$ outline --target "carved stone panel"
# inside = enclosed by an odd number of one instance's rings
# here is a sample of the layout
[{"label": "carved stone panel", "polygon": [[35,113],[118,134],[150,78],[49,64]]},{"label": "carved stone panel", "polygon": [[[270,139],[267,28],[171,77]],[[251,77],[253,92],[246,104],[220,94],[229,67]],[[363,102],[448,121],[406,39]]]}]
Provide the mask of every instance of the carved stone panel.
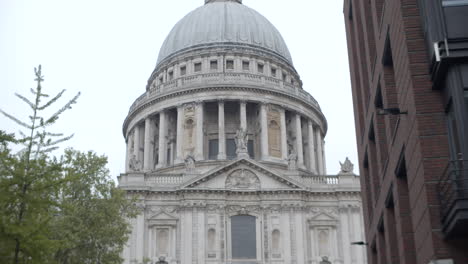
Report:
[{"label": "carved stone panel", "polygon": [[260,181],[258,177],[251,171],[247,169],[239,169],[234,171],[228,176],[226,180],[225,187],[228,189],[260,189]]}]

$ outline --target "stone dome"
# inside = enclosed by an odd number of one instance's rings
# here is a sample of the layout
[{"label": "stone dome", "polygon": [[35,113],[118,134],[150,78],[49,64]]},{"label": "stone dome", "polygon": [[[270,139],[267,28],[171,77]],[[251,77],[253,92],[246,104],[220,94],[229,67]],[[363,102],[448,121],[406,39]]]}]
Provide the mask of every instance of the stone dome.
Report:
[{"label": "stone dome", "polygon": [[293,65],[291,56],[286,44],[278,30],[263,16],[256,11],[242,4],[241,1],[222,1],[219,0],[215,1],[206,1],[205,5],[194,10],[179,21],[174,27],[169,34],[161,47],[157,63],[158,65],[166,59],[174,55],[200,48],[223,46],[228,45],[246,47],[271,53],[280,57],[292,65]]}]

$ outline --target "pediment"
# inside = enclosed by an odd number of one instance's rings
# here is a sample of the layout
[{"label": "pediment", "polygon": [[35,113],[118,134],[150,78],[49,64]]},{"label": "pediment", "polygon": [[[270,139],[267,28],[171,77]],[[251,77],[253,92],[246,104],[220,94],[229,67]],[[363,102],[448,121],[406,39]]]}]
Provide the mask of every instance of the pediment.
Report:
[{"label": "pediment", "polygon": [[337,220],[334,217],[326,213],[320,213],[316,215],[309,219],[312,221],[324,221]]},{"label": "pediment", "polygon": [[257,191],[280,190],[301,190],[303,189],[300,184],[286,176],[280,174],[280,173],[270,169],[255,161],[248,159],[241,159],[219,167],[200,176],[191,180],[182,187],[184,189],[199,189],[220,190],[243,191]]},{"label": "pediment", "polygon": [[174,216],[166,212],[162,211],[160,211],[149,218],[149,219],[154,220],[177,220],[177,217]]}]

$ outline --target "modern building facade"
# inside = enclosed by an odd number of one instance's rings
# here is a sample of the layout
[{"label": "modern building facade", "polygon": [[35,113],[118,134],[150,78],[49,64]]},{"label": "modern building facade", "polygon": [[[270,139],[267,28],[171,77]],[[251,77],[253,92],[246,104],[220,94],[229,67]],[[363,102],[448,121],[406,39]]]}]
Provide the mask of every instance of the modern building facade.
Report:
[{"label": "modern building facade", "polygon": [[466,168],[468,153],[468,0],[344,0],[344,6],[350,66],[362,188],[369,263],[444,264],[468,264],[468,172]]},{"label": "modern building facade", "polygon": [[119,177],[119,186],[137,199],[141,214],[131,222],[133,226],[128,245],[122,253],[126,263],[140,263],[146,260],[154,261],[163,256],[168,263],[194,264],[217,263],[281,263],[314,264],[325,263],[356,264],[367,263],[364,248],[352,246],[350,242],[363,240],[363,227],[359,177],[353,173],[353,166],[349,160],[344,161],[339,175],[326,175],[324,140],[327,129],[327,123],[317,101],[303,89],[300,77],[296,71],[286,44],[277,29],[263,16],[242,4],[242,0],[207,0],[204,5],[190,13],[176,24],[161,47],[157,65],[150,77],[145,92],[131,107],[123,126],[123,131],[127,146],[127,171]]}]

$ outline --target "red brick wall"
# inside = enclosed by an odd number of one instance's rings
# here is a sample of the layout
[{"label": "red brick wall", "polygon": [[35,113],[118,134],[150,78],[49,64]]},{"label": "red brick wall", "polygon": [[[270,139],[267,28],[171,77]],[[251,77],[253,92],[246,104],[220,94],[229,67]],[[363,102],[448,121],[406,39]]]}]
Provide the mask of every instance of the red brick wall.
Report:
[{"label": "red brick wall", "polygon": [[[368,259],[371,264],[378,263],[426,264],[435,259],[453,258],[456,264],[467,264],[467,254],[461,245],[468,241],[444,241],[440,224],[439,199],[435,187],[448,162],[448,143],[443,100],[441,92],[433,89],[429,73],[429,65],[417,0],[344,0],[344,7],[357,137],[363,195],[367,243],[376,246],[378,256],[374,257],[369,248]],[[378,116],[374,101],[380,84],[385,108],[397,107],[409,114],[396,116]],[[393,67],[383,66],[382,62],[387,35],[390,42]],[[406,162],[406,178],[398,178],[395,174],[399,159],[403,155]],[[386,208],[385,203],[389,193],[393,193],[394,209]],[[385,222],[384,234],[379,234],[378,227],[380,218]],[[375,144],[369,140],[369,132],[373,127],[375,134]],[[369,164],[367,169],[364,165],[366,157]]]}]

